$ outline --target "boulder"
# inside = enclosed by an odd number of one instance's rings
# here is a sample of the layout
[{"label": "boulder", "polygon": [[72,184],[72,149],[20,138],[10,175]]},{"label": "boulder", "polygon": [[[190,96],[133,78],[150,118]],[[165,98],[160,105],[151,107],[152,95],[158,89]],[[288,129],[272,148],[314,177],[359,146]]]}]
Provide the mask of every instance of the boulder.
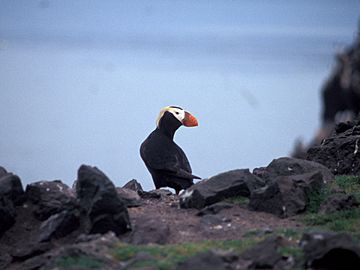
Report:
[{"label": "boulder", "polygon": [[304,252],[306,267],[313,269],[338,269],[355,270],[360,269],[360,246],[354,242],[349,235],[341,233],[340,234],[334,233],[307,233],[303,235],[300,243]]},{"label": "boulder", "polygon": [[319,172],[324,180],[324,182],[328,182],[333,180],[334,176],[327,167],[319,163],[306,160],[299,159],[287,157],[283,157],[281,158],[275,159],[265,168],[260,168],[254,169],[253,175],[254,174],[260,177],[267,182],[271,182],[275,178],[279,176],[283,176],[300,175],[313,172]]},{"label": "boulder", "polygon": [[356,121],[348,124],[341,124],[336,127],[336,132],[326,139],[319,145],[312,147],[308,150],[306,158],[309,160],[318,162],[329,168],[333,174],[340,175],[360,175],[360,121]]},{"label": "boulder", "polygon": [[324,184],[324,180],[322,174],[318,172],[312,172],[299,175],[279,176],[276,178],[266,186],[262,188],[255,190],[251,195],[249,203],[249,210],[260,211],[270,213],[283,218],[295,215],[305,211],[308,203],[308,195],[312,192],[319,191]]},{"label": "boulder", "polygon": [[183,208],[195,208],[200,209],[229,197],[240,196],[249,197],[252,191],[257,188],[264,186],[264,181],[260,178],[250,173],[248,169],[240,169],[223,173],[201,181],[192,186],[180,195],[180,206]]},{"label": "boulder", "polygon": [[57,239],[65,236],[69,234],[78,228],[80,224],[79,212],[75,210],[71,211],[66,210],[62,212],[51,216],[41,224],[40,229],[40,233],[38,241],[41,242],[45,242],[50,240],[53,238]]},{"label": "boulder", "polygon": [[309,194],[319,191],[325,183],[333,180],[334,176],[329,169],[318,163],[310,161],[286,157],[273,160],[266,168],[255,169],[254,174],[263,179],[267,184],[265,186],[255,190],[251,193],[249,204],[251,210],[271,213],[281,217],[287,217],[295,215],[305,211],[309,201]]},{"label": "boulder", "polygon": [[16,206],[21,205],[24,201],[25,197],[24,196],[24,191],[19,177],[11,173],[7,173],[5,169],[1,167],[0,170],[0,238],[3,233],[7,230],[12,227],[15,222],[16,214]]},{"label": "boulder", "polygon": [[24,191],[20,178],[18,176],[11,173],[7,173],[4,169],[4,171],[0,172],[0,196],[2,197],[6,197],[11,201],[17,206],[22,204],[25,200]]},{"label": "boulder", "polygon": [[1,177],[6,174],[7,174],[7,170],[1,166],[0,167],[0,177]]},{"label": "boulder", "polygon": [[41,181],[29,184],[26,188],[26,196],[28,200],[36,206],[37,206],[34,212],[35,217],[39,220],[43,221],[47,219],[52,215],[61,212],[65,210],[73,209],[76,205],[75,196],[71,188],[70,188],[59,180],[53,181]]},{"label": "boulder", "polygon": [[270,237],[264,240],[253,247],[247,250],[241,254],[241,259],[251,262],[247,269],[275,269],[279,270],[284,269],[291,269],[294,265],[294,260],[288,260],[288,258],[283,256],[282,254],[278,252],[278,249],[282,247],[287,247],[289,244],[287,240],[280,236],[275,237]]},{"label": "boulder", "polygon": [[320,207],[319,213],[328,214],[333,213],[337,211],[349,210],[360,206],[360,204],[356,198],[352,195],[346,194],[332,194]]},{"label": "boulder", "polygon": [[87,226],[87,231],[92,234],[100,233],[102,234],[111,231],[117,235],[122,234],[130,230],[131,228],[128,212],[125,203],[118,195],[115,186],[105,174],[96,167],[82,165],[78,171],[78,177],[76,185],[76,191],[79,204],[85,214],[89,219],[89,223]]},{"label": "boulder", "polygon": [[137,245],[142,244],[140,245],[147,244],[166,244],[170,233],[170,229],[168,225],[163,221],[158,219],[151,216],[144,216],[139,219],[134,227],[130,237],[130,243]]},{"label": "boulder", "polygon": [[15,223],[16,213],[15,207],[12,201],[5,197],[1,196],[0,197],[0,237],[2,236],[4,232],[11,228],[14,223]]}]

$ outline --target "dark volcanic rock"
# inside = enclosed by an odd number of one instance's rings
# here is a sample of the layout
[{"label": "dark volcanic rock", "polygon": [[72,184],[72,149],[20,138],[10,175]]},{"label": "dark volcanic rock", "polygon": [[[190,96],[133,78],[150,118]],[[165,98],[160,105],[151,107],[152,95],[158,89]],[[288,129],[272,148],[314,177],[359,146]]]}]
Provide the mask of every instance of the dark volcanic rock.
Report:
[{"label": "dark volcanic rock", "polygon": [[338,270],[342,269],[351,270],[355,270],[360,269],[360,246],[355,243],[349,235],[332,233],[310,233],[304,235],[300,243],[304,250],[306,266],[312,269],[321,269]]},{"label": "dark volcanic rock", "polygon": [[105,233],[109,231],[113,231],[117,235],[124,233],[132,228],[131,227],[128,212],[124,202],[118,195],[114,185],[104,173],[95,167],[83,165],[78,169],[78,177],[76,185],[76,190],[79,203],[81,207],[89,218],[88,231],[93,234],[96,233]]},{"label": "dark volcanic rock", "polygon": [[20,205],[24,202],[25,197],[24,196],[24,191],[19,177],[11,173],[7,173],[5,169],[1,167],[0,174],[0,237],[7,230],[15,223],[16,213],[15,206]]},{"label": "dark volcanic rock", "polygon": [[0,167],[0,177],[1,177],[6,174],[7,174],[7,170],[1,166]]},{"label": "dark volcanic rock", "polygon": [[250,198],[249,209],[256,211],[268,212],[276,215],[280,217],[287,217],[295,215],[305,211],[308,201],[308,194],[311,192],[319,191],[324,183],[324,180],[322,176],[319,172],[309,173],[300,175],[280,176],[276,178],[265,187],[254,191]]},{"label": "dark volcanic rock", "polygon": [[277,251],[279,248],[288,246],[288,241],[284,238],[279,236],[277,237],[270,237],[253,247],[246,251],[241,254],[241,258],[251,262],[248,269],[275,269],[279,270],[284,269],[290,269],[293,265],[293,261],[289,260]]},{"label": "dark volcanic rock", "polygon": [[360,204],[357,200],[353,195],[343,194],[334,194],[329,197],[325,203],[321,205],[319,212],[321,213],[328,214],[336,212],[336,211],[349,210],[353,208],[356,208],[360,206]]},{"label": "dark volcanic rock", "polygon": [[[106,270],[115,269],[123,269],[121,268],[116,268],[114,264],[114,259],[111,255],[111,249],[113,249],[118,240],[113,233],[108,233],[104,235],[97,235],[89,241],[76,243],[74,244],[58,246],[43,254],[29,258],[20,265],[11,269],[26,270],[33,270],[37,269],[41,270],[60,269],[93,269],[93,268]],[[74,265],[67,265],[69,261]],[[60,267],[64,263],[66,266]],[[86,264],[90,262],[90,266]]]},{"label": "dark volcanic rock", "polygon": [[48,241],[54,238],[61,238],[69,234],[78,228],[80,224],[80,219],[78,210],[74,210],[70,211],[66,210],[62,212],[51,216],[41,224],[39,237],[38,241],[41,242]]},{"label": "dark volcanic rock", "polygon": [[333,181],[334,175],[330,172],[328,168],[319,163],[306,160],[299,159],[286,157],[281,158],[275,159],[265,168],[260,168],[254,169],[254,174],[262,178],[268,182],[279,176],[283,176],[300,175],[313,172],[320,172],[325,182]]},{"label": "dark volcanic rock", "polygon": [[317,163],[299,159],[289,158],[280,158],[272,161],[268,167],[254,170],[254,173],[265,180],[267,184],[266,186],[253,191],[250,197],[249,207],[251,210],[260,211],[271,213],[281,217],[286,217],[295,215],[305,211],[308,203],[308,198],[310,193],[319,191],[325,183],[334,180],[334,177],[328,169],[322,165]]},{"label": "dark volcanic rock", "polygon": [[8,269],[8,266],[11,264],[12,258],[10,255],[10,254],[2,252],[2,254],[0,254],[0,269]]},{"label": "dark volcanic rock", "polygon": [[8,198],[1,196],[0,197],[0,237],[1,237],[3,233],[7,230],[15,223],[16,211],[13,202],[8,199]]},{"label": "dark volcanic rock", "polygon": [[151,217],[144,216],[139,220],[137,222],[130,237],[131,238],[130,242],[137,245],[140,244],[165,244],[168,239],[170,231],[169,227],[163,220],[155,219]]},{"label": "dark volcanic rock", "polygon": [[132,180],[125,184],[123,187],[124,188],[130,189],[137,192],[142,192],[143,190],[142,186],[141,185],[137,180],[133,179]]},{"label": "dark volcanic rock", "polygon": [[6,197],[13,202],[15,206],[21,205],[24,201],[25,200],[24,191],[20,178],[18,176],[11,173],[3,173],[7,171],[3,171],[0,175],[0,196],[2,197]]},{"label": "dark volcanic rock", "polygon": [[249,197],[251,192],[251,191],[264,185],[264,181],[250,173],[248,169],[244,169],[242,170],[235,170],[223,173],[197,183],[189,188],[183,193],[180,196],[180,206],[183,208],[194,208],[201,209],[206,206],[213,204],[227,198],[235,196],[242,196]]},{"label": "dark volcanic rock", "polygon": [[69,209],[73,209],[76,205],[75,198],[71,188],[70,188],[59,180],[53,181],[42,181],[29,184],[26,188],[26,196],[28,200],[38,207],[34,212],[36,218],[42,221],[48,219],[52,215]]},{"label": "dark volcanic rock", "polygon": [[48,243],[31,242],[27,242],[25,243],[21,243],[23,244],[16,247],[14,247],[11,251],[12,261],[15,262],[22,262],[32,257],[35,257],[40,255],[48,251],[53,247],[51,243],[47,242]]},{"label": "dark volcanic rock", "polygon": [[333,174],[342,175],[360,175],[360,124],[358,120],[351,123],[342,124],[336,128],[337,133],[326,139],[320,144],[309,149],[307,153],[307,159],[321,163],[330,169]]}]

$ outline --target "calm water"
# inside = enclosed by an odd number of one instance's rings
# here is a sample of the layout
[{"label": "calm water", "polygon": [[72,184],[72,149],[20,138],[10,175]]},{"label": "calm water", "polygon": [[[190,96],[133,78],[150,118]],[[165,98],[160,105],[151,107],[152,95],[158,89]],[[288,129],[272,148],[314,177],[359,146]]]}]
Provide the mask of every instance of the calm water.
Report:
[{"label": "calm water", "polygon": [[40,180],[60,179],[69,184],[76,178],[76,170],[82,163],[99,166],[118,186],[135,177],[148,189],[153,188],[151,179],[139,156],[139,146],[154,127],[157,114],[161,107],[168,105],[179,105],[191,111],[201,121],[198,128],[180,128],[175,139],[188,155],[195,174],[206,177],[231,169],[253,167],[266,165],[274,158],[288,154],[295,139],[301,135],[306,141],[310,140],[319,124],[320,103],[319,90],[323,81],[330,72],[334,53],[353,40],[359,13],[359,1],[317,1],[303,1],[290,4],[286,1],[275,1],[270,4],[265,1],[200,1],[196,3],[188,1],[152,1],[150,5],[140,1],[109,1],[105,4],[96,0],[85,6],[84,1],[16,1],[0,1],[0,96],[2,103],[0,107],[0,165],[20,175],[24,183]]}]

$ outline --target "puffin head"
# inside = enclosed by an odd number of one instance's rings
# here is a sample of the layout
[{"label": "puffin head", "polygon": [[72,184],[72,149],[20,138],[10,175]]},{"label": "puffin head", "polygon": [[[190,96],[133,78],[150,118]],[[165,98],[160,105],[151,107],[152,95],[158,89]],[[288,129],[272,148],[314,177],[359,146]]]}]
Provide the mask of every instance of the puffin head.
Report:
[{"label": "puffin head", "polygon": [[158,117],[156,123],[158,128],[159,126],[160,128],[160,123],[166,114],[167,115],[171,117],[174,117],[177,121],[181,122],[179,124],[187,127],[191,127],[198,126],[198,122],[196,118],[190,113],[179,107],[175,106],[168,106],[161,109],[161,110]]}]

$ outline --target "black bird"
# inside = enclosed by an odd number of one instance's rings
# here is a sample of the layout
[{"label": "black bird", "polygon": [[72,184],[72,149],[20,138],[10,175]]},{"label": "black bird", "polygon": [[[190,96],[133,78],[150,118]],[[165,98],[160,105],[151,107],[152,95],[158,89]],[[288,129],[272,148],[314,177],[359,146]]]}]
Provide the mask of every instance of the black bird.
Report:
[{"label": "black bird", "polygon": [[181,126],[192,127],[198,125],[198,121],[193,115],[179,107],[173,106],[168,106],[161,110],[156,122],[157,126],[155,130],[149,135],[141,145],[140,150],[140,154],[153,179],[156,189],[163,187],[173,187],[178,195],[181,189],[185,189],[193,185],[193,179],[199,179],[201,178],[192,174],[192,170],[188,160],[184,152],[173,140],[176,130]]}]

